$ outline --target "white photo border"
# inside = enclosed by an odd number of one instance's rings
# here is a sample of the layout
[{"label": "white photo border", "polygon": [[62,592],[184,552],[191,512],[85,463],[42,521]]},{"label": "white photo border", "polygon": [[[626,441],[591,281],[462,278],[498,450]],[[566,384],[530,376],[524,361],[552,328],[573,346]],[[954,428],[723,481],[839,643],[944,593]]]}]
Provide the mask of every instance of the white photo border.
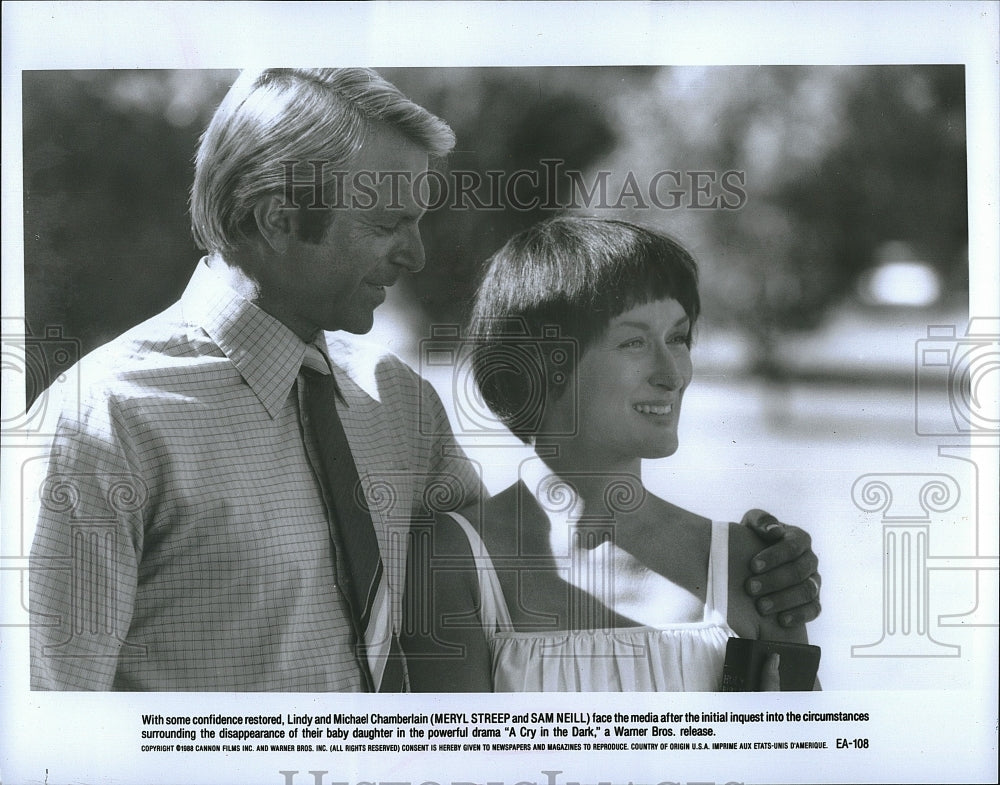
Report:
[{"label": "white photo border", "polygon": [[[172,68],[228,68],[258,65],[484,66],[664,64],[683,65],[962,63],[966,70],[969,167],[970,316],[996,317],[1000,293],[1000,213],[998,209],[998,24],[1000,4],[972,2],[800,3],[405,3],[5,3],[3,5],[3,263],[2,316],[23,317],[23,248],[21,161],[21,71],[37,69]],[[601,753],[363,753],[319,759],[310,754],[180,754],[168,757],[138,752],[140,714],[329,712],[329,700],[313,695],[36,693],[28,690],[22,634],[7,628],[1,637],[0,771],[8,782],[324,784],[333,782],[466,783],[832,782],[995,781],[997,742],[997,644],[995,628],[975,640],[983,667],[964,690],[846,691],[800,695],[737,696],[669,695],[476,696],[473,703],[458,695],[344,696],[337,704],[344,713],[408,714],[453,711],[520,712],[557,710],[567,712],[847,711],[870,714],[871,722],[854,730],[870,740],[869,750],[793,750],[765,757],[746,750],[696,754],[641,751]],[[3,454],[3,514],[6,557],[20,500],[8,495],[17,485],[17,445],[5,439]],[[2,596],[4,619],[9,618],[18,597]],[[981,500],[980,510],[996,510],[995,495]],[[3,390],[16,406],[18,390]],[[3,569],[18,569],[14,561],[4,558]]]}]

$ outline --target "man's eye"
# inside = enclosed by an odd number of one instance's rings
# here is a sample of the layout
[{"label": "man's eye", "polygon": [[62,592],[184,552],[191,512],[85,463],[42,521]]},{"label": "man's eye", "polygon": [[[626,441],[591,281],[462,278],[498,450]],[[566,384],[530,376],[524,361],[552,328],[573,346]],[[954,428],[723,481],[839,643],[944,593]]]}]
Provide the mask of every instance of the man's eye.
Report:
[{"label": "man's eye", "polygon": [[388,234],[394,232],[399,224],[399,220],[395,220],[388,216],[377,218],[373,216],[368,225],[375,231],[379,233]]}]

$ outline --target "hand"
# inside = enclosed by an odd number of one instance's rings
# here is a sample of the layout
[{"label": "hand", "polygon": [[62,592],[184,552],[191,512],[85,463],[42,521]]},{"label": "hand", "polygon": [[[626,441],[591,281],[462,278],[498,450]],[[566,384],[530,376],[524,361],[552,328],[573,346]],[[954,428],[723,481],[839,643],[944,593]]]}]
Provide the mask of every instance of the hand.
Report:
[{"label": "hand", "polygon": [[783,627],[795,627],[816,619],[821,610],[819,599],[822,580],[817,571],[818,559],[811,549],[811,536],[801,528],[781,523],[773,516],[763,510],[752,509],[743,516],[742,524],[749,526],[761,539],[774,544],[760,552],[752,559],[750,567],[753,576],[746,581],[745,590],[755,601],[758,612],[765,616],[777,614],[778,624]]},{"label": "hand", "polygon": [[776,653],[772,653],[766,657],[761,667],[760,691],[781,691],[780,674],[780,655]]}]

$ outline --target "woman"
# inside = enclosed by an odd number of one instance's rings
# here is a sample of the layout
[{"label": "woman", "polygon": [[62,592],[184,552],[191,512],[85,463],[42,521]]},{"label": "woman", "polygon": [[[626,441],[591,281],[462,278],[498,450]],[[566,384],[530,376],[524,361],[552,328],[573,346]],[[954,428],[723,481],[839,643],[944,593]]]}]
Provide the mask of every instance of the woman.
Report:
[{"label": "woman", "polygon": [[[565,217],[548,220],[512,238],[490,261],[472,313],[475,376],[484,400],[513,433],[533,447],[537,458],[522,465],[519,482],[475,508],[443,516],[411,550],[410,574],[429,578],[421,590],[410,589],[411,635],[405,639],[412,689],[435,691],[687,691],[719,689],[727,639],[734,636],[805,643],[804,628],[786,629],[758,613],[742,588],[760,543],[746,527],[706,519],[646,492],[640,480],[640,460],[670,456],[678,449],[678,425],[683,396],[692,376],[691,341],[700,306],[695,261],[678,243],[646,229],[618,221]],[[778,665],[773,657],[766,668],[773,683]],[[547,337],[531,343],[524,336]]]}]

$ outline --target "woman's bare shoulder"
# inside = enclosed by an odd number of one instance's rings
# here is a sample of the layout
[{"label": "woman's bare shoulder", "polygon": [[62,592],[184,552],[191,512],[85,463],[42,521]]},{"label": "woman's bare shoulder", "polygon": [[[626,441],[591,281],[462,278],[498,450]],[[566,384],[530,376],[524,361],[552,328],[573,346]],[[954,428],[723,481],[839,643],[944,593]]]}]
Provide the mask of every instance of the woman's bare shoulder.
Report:
[{"label": "woman's bare shoulder", "polygon": [[441,512],[436,515],[433,524],[429,529],[435,554],[448,557],[465,556],[471,555],[471,548],[469,540],[463,529],[453,516],[457,515],[467,519],[474,510],[463,510],[455,513],[447,512]]},{"label": "woman's bare shoulder", "polygon": [[467,512],[477,516],[478,526],[489,553],[497,557],[511,557],[524,552],[526,541],[544,531],[537,506],[527,489],[521,483],[514,483]]},{"label": "woman's bare shoulder", "polygon": [[511,508],[509,488],[493,497],[481,500],[455,511],[437,513],[432,524],[422,527],[418,524],[411,526],[411,531],[418,537],[422,530],[433,543],[434,552],[438,555],[449,557],[471,557],[471,543],[465,526],[471,527],[487,545],[487,550],[492,552],[491,544],[496,544],[508,538],[511,518],[507,511]]},{"label": "woman's bare shoulder", "polygon": [[713,522],[708,518],[681,507],[652,494],[646,494],[638,514],[646,519],[647,529],[650,524],[654,526],[655,530],[649,534],[657,539],[677,534],[670,527],[677,527],[683,531],[699,531],[704,537],[708,537]]}]

